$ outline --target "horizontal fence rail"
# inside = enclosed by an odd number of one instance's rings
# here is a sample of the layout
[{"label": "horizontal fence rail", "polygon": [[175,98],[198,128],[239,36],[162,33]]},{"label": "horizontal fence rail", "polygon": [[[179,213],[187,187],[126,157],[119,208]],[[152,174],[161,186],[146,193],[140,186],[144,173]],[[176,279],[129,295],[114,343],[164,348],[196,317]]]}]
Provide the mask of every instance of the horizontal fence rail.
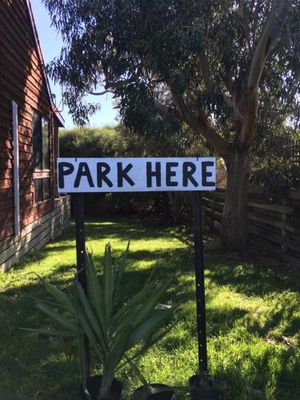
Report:
[{"label": "horizontal fence rail", "polygon": [[[288,206],[269,203],[261,197],[256,194],[249,193],[248,211],[249,225],[249,229],[251,236],[257,239],[262,239],[270,244],[274,248],[274,252],[282,258],[280,259],[300,265],[300,192],[292,193]],[[208,226],[215,229],[219,229],[221,224],[222,214],[225,196],[225,191],[218,191],[214,193],[205,193],[203,198],[205,213],[205,221]]]}]

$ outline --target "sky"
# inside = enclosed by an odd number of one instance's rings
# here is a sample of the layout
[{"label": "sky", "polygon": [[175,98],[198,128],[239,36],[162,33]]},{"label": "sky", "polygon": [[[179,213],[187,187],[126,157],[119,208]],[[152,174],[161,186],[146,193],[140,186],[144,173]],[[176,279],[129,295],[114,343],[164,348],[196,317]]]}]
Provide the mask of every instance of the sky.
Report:
[{"label": "sky", "polygon": [[[48,12],[41,0],[31,0],[32,7],[43,55],[46,64],[59,55],[60,51],[63,46],[63,42],[61,37],[51,25],[51,20],[48,14]],[[116,125],[117,123],[116,118],[118,114],[116,110],[113,109],[113,103],[111,95],[109,94],[100,97],[90,96],[93,101],[100,102],[102,108],[90,118],[90,126],[95,127],[101,127],[107,125]],[[61,87],[54,84],[49,78],[52,93],[56,95],[56,99],[55,101],[65,121],[65,128],[70,129],[74,127],[71,115],[69,115],[67,107],[60,104],[61,100]]]}]

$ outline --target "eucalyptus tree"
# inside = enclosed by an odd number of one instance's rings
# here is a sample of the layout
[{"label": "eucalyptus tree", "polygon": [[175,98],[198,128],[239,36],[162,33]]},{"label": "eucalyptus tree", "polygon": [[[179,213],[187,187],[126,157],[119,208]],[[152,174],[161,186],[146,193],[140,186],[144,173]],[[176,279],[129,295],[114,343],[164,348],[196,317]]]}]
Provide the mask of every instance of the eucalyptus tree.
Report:
[{"label": "eucalyptus tree", "polygon": [[[251,150],[261,105],[271,102],[296,102],[299,95],[299,34],[300,0],[77,0],[44,0],[52,17],[53,23],[62,33],[65,43],[61,56],[52,63],[51,68],[54,78],[64,83],[66,90],[66,98],[75,119],[82,123],[96,108],[82,101],[86,93],[103,94],[111,91],[118,100],[118,104],[124,123],[137,131],[157,134],[162,130],[177,131],[184,123],[197,135],[207,142],[211,149],[225,160],[228,173],[228,184],[223,215],[222,233],[227,247],[244,249],[247,241],[247,197]],[[99,91],[100,86],[105,88]]]}]

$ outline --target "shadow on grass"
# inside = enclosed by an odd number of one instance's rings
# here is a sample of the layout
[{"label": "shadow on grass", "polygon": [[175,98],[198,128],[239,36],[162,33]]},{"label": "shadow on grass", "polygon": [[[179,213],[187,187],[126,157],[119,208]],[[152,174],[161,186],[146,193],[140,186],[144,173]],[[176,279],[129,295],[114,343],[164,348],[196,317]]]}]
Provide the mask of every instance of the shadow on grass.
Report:
[{"label": "shadow on grass", "polygon": [[242,293],[248,296],[259,296],[263,297],[271,294],[288,290],[299,292],[300,286],[298,281],[289,276],[275,273],[277,272],[265,266],[230,261],[226,264],[220,261],[220,259],[214,260],[209,255],[208,259],[207,266],[208,275],[213,282],[219,285],[230,287],[237,292]]},{"label": "shadow on grass", "polygon": [[[267,338],[269,332],[278,329],[283,319],[287,323],[280,332],[290,336],[295,335],[300,328],[300,319],[297,315],[297,304],[290,304],[289,296],[284,297],[281,293],[299,290],[297,282],[291,278],[279,276],[271,270],[259,265],[243,264],[229,259],[225,261],[214,248],[215,242],[207,239],[208,255],[206,259],[206,275],[208,279],[206,298],[208,306],[207,311],[207,331],[210,338],[227,338],[237,324],[243,325],[249,334]],[[5,365],[2,388],[15,389],[16,376],[24,387],[24,391],[33,395],[31,389],[34,385],[27,381],[34,378],[40,387],[48,384],[52,385],[48,394],[41,393],[36,396],[37,400],[51,398],[69,400],[71,392],[79,380],[76,362],[68,358],[48,340],[21,331],[19,327],[29,327],[48,326],[44,319],[36,310],[31,295],[45,299],[45,290],[35,278],[30,284],[7,290],[1,296],[0,313],[1,323],[0,366]],[[184,328],[180,330],[175,328],[171,336],[167,336],[160,345],[165,352],[170,353],[175,349],[188,349],[190,341],[196,338],[196,331],[193,253],[190,247],[149,251],[145,245],[144,249],[130,252],[128,273],[124,281],[123,294],[129,296],[139,290],[149,276],[151,266],[158,262],[159,266],[154,278],[158,280],[173,278],[166,300],[181,301],[186,304],[178,311],[177,317]],[[275,350],[266,351],[258,358],[253,356],[245,345],[238,357],[244,362],[254,366],[250,378],[237,360],[233,359],[224,366],[221,361],[216,369],[216,374],[225,380],[233,388],[230,395],[223,397],[240,400],[242,398],[253,399],[248,392],[250,385],[265,390],[264,385],[271,379],[278,381],[278,396],[273,398],[296,400],[300,398],[298,377],[300,373],[299,359],[294,348],[286,349],[275,355]],[[170,238],[175,237],[191,246],[190,235],[187,228],[182,238],[172,229],[149,228],[133,221],[122,222],[118,221],[98,223],[91,221],[86,224],[87,240],[107,239],[107,241],[117,238],[118,240],[161,239],[167,243]],[[61,287],[68,287],[73,281],[71,271],[75,270],[75,259],[74,224],[69,230],[52,244],[28,256],[12,272],[22,270],[28,260],[38,262],[55,253],[60,252],[74,248],[74,265],[60,265],[46,276],[47,280]],[[258,317],[237,305],[230,308],[213,307],[209,304],[216,291],[225,287],[234,292],[267,300],[278,295],[278,301],[273,311],[269,313],[262,324]],[[273,377],[269,376],[273,364],[277,366]],[[97,265],[101,263],[103,257],[95,256]],[[244,393],[246,397],[239,397],[239,390]]]},{"label": "shadow on grass", "polygon": [[[239,308],[229,310],[224,310],[210,309],[207,311],[206,320],[207,335],[210,337],[228,334],[239,319],[240,319],[248,312]],[[183,322],[187,325],[183,335],[182,331],[178,336],[172,335],[164,339],[161,346],[166,352],[171,351],[177,348],[187,347],[193,338],[196,342],[197,338],[196,313],[195,309],[193,310],[194,318],[191,314],[187,315],[186,309],[180,309],[177,314],[176,319],[182,323]]]},{"label": "shadow on grass", "polygon": [[[226,382],[226,388],[223,399],[249,399],[254,400],[259,399],[298,400],[300,396],[299,373],[300,375],[300,361],[295,349],[290,349],[286,351],[276,351],[276,349],[268,348],[261,352],[259,358],[252,353],[240,354],[237,358],[223,364],[221,363],[217,366],[216,373],[221,381]],[[270,378],[273,382],[272,389],[269,384]]]},{"label": "shadow on grass", "polygon": [[161,227],[153,226],[149,227],[142,224],[139,220],[135,218],[129,219],[118,219],[116,222],[106,221],[100,223],[95,221],[86,221],[87,240],[91,239],[95,240],[97,237],[101,239],[102,238],[112,239],[115,238],[126,240],[131,240],[133,241],[141,239],[159,239],[170,238],[169,230],[165,229],[162,230]]},{"label": "shadow on grass", "polygon": [[294,340],[294,336],[300,333],[300,318],[296,315],[299,311],[299,304],[291,305],[288,299],[284,300],[279,300],[280,306],[278,310],[278,303],[275,303],[271,310],[269,312],[268,318],[261,320],[259,316],[253,315],[244,321],[248,331],[254,334],[258,335],[271,341],[279,342],[288,346],[294,346],[289,342]]},{"label": "shadow on grass", "polygon": [[[28,252],[20,260],[16,262],[8,272],[9,273],[18,271],[22,271],[29,263],[38,263],[42,261],[46,258],[52,253],[57,251],[62,252],[66,250],[70,250],[73,248],[76,252],[75,241],[75,233],[74,226],[72,223],[63,233],[56,237],[51,241],[39,248]],[[73,242],[74,240],[74,244],[69,244]],[[75,256],[74,261],[75,263]]]},{"label": "shadow on grass", "polygon": [[[170,232],[166,229],[163,230],[159,227],[150,227],[145,226],[136,218],[129,219],[119,219],[116,221],[107,221],[99,222],[91,220],[85,221],[86,239],[87,247],[89,241],[94,240],[92,241],[106,239],[108,243],[111,240],[115,239],[127,241],[147,240],[162,239],[162,240],[170,238]],[[13,271],[21,270],[30,262],[40,262],[54,252],[74,249],[76,252],[75,235],[75,224],[73,221],[66,231],[62,234],[55,238],[53,242],[49,242],[49,246],[44,246],[37,250],[30,251],[19,261],[13,266]]]},{"label": "shadow on grass", "polygon": [[[21,291],[17,291],[17,298],[14,297],[12,301],[6,297],[1,302],[1,308],[4,308],[8,317],[1,324],[1,335],[0,356],[1,374],[0,397],[2,399],[1,392],[8,393],[14,393],[16,397],[11,397],[11,400],[18,399],[18,395],[26,395],[30,400],[35,399],[44,400],[49,399],[66,400],[72,398],[72,393],[77,386],[79,381],[79,377],[77,361],[65,358],[65,354],[58,345],[53,343],[50,339],[42,338],[38,336],[21,330],[22,327],[34,327],[43,325],[41,317],[35,308],[33,300],[28,297],[27,292]],[[36,295],[43,297],[42,291],[36,291]],[[55,359],[60,361],[53,362]]]}]

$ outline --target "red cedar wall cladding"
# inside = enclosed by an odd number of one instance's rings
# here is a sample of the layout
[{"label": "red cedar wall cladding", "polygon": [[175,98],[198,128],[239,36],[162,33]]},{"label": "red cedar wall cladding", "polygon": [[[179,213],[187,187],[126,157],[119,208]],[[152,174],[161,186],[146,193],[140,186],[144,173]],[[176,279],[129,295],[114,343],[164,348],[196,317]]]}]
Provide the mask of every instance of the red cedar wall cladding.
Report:
[{"label": "red cedar wall cladding", "polygon": [[[25,0],[0,0],[0,241],[14,234],[13,185],[13,153],[12,130],[12,100],[18,104],[19,130],[20,184],[20,220],[22,228],[53,209],[53,199],[35,205],[34,194],[32,159],[32,110],[37,110],[51,121],[51,107],[37,50],[30,18]],[[50,138],[50,154],[53,146],[53,138]],[[53,167],[53,156],[49,164]],[[53,181],[53,172],[51,176]]]}]

